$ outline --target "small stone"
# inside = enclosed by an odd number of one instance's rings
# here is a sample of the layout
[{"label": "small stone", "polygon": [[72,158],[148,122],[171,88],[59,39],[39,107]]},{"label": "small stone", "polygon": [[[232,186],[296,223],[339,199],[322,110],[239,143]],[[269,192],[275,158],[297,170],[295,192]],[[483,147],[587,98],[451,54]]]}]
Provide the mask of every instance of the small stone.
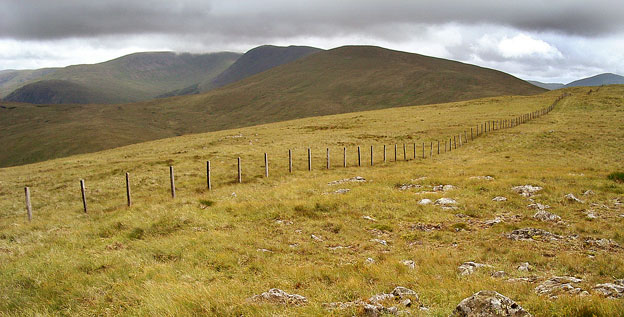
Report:
[{"label": "small stone", "polygon": [[527,272],[533,270],[528,262],[522,262],[517,268],[518,271],[523,271]]},{"label": "small stone", "polygon": [[368,264],[374,264],[375,262],[375,260],[374,259],[369,257],[369,258],[366,259],[365,263]]},{"label": "small stone", "polygon": [[403,191],[411,189],[415,189],[422,188],[422,185],[414,184],[402,184],[398,186],[398,190]]},{"label": "small stone", "polygon": [[556,235],[542,229],[534,228],[523,228],[512,231],[510,234],[506,235],[509,239],[517,241],[526,240],[544,240],[553,241],[558,240],[563,238],[562,236]]},{"label": "small stone", "polygon": [[584,194],[581,195],[586,196],[595,195],[594,191],[590,190],[588,190],[582,193]]},{"label": "small stone", "polygon": [[454,190],[455,188],[455,186],[447,184],[448,185],[437,185],[433,187],[433,191],[435,192],[442,191],[447,191]]},{"label": "small stone", "polygon": [[373,304],[377,304],[380,302],[382,302],[388,300],[392,300],[396,297],[392,294],[389,294],[384,293],[380,294],[374,295],[368,299],[368,303],[369,302]]},{"label": "small stone", "polygon": [[499,217],[497,217],[495,218],[484,222],[484,224],[488,226],[492,226],[499,223],[503,222],[503,218]]},{"label": "small stone", "polygon": [[591,289],[603,296],[609,298],[620,298],[624,297],[624,286],[612,283],[606,283],[602,284],[598,284],[596,285]]},{"label": "small stone", "polygon": [[232,192],[231,196],[233,197],[237,197],[237,194],[234,192]]},{"label": "small stone", "polygon": [[581,203],[583,203],[584,202],[574,196],[572,193],[568,193],[570,194],[566,194],[564,197],[567,201]]},{"label": "small stone", "polygon": [[484,267],[492,267],[489,265],[483,264],[470,261],[469,262],[465,262],[461,265],[458,268],[458,270],[462,276],[473,274],[476,269]]},{"label": "small stone", "polygon": [[498,271],[494,272],[490,275],[494,278],[502,278],[506,276],[506,272],[502,271]]},{"label": "small stone", "polygon": [[499,202],[506,201],[507,201],[507,198],[502,196],[499,196],[495,197],[491,200]]},{"label": "small stone", "polygon": [[475,179],[486,180],[490,181],[495,179],[491,176],[473,176],[471,177],[469,178],[471,179]]},{"label": "small stone", "polygon": [[363,219],[369,220],[374,222],[377,220],[369,216],[364,215],[366,216],[362,216]]},{"label": "small stone", "polygon": [[440,198],[435,201],[435,205],[444,205],[442,206],[449,205],[454,205],[458,203],[453,199],[449,198]]},{"label": "small stone", "polygon": [[277,225],[278,224],[285,225],[292,225],[293,223],[292,221],[286,220],[281,220],[280,219],[276,220]]},{"label": "small stone", "polygon": [[273,252],[267,249],[262,249],[264,248],[260,249],[260,248],[255,251],[260,252],[266,253],[264,252],[269,253],[273,253]]},{"label": "small stone", "polygon": [[616,249],[620,248],[619,244],[613,240],[604,238],[600,239],[596,238],[588,238],[584,240],[584,245],[587,247],[591,248],[608,249]]},{"label": "small stone", "polygon": [[349,189],[339,189],[333,192],[336,194],[344,194],[349,192],[351,190]]},{"label": "small stone", "polygon": [[405,287],[400,286],[396,286],[391,293],[395,296],[401,299],[408,297],[415,298],[415,300],[418,300],[418,294],[414,291]]},{"label": "small stone", "polygon": [[405,307],[410,307],[412,304],[411,298],[410,300],[409,298],[404,300],[400,303]]},{"label": "small stone", "polygon": [[366,181],[363,177],[357,176],[356,176],[352,178],[348,178],[340,180],[333,181],[328,183],[328,185],[334,185],[352,182],[356,182],[357,183],[362,182],[366,182]]},{"label": "small stone", "polygon": [[538,203],[531,203],[533,204],[529,204],[527,207],[530,209],[542,210],[549,209],[550,207],[549,205],[545,205]]},{"label": "small stone", "polygon": [[376,239],[372,239],[369,241],[374,242],[381,244],[385,246],[387,246],[387,241],[385,240],[374,238]]},{"label": "small stone", "polygon": [[528,185],[518,186],[512,187],[512,190],[521,195],[525,197],[530,197],[534,195],[537,192],[543,189],[542,187],[529,185],[527,184]]},{"label": "small stone", "polygon": [[322,242],[323,240],[322,238],[313,234],[312,233],[311,238],[316,241]]},{"label": "small stone", "polygon": [[282,290],[275,288],[270,289],[270,290],[259,295],[252,296],[252,300],[257,301],[265,301],[282,304],[301,305],[307,303],[307,299],[304,296],[296,294],[288,294]]},{"label": "small stone", "polygon": [[402,264],[406,266],[411,269],[414,269],[415,267],[415,262],[412,260],[402,260],[401,263]]},{"label": "small stone", "polygon": [[555,214],[548,212],[544,210],[540,210],[535,214],[534,214],[533,218],[543,221],[550,222],[556,222],[561,220],[561,217]]},{"label": "small stone", "polygon": [[522,317],[531,316],[531,314],[526,311],[519,305],[507,297],[494,291],[485,290],[474,294],[460,302],[451,315],[453,317],[470,317],[491,316]]},{"label": "small stone", "polygon": [[432,200],[430,199],[425,199],[427,198],[423,199],[419,201],[419,205],[427,205],[432,203]]}]

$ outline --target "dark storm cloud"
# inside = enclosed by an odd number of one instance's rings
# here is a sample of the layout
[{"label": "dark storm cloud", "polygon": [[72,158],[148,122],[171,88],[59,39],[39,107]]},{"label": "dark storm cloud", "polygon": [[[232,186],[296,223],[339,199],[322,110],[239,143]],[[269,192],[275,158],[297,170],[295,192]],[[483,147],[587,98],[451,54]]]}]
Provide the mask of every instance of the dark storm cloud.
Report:
[{"label": "dark storm cloud", "polygon": [[298,1],[233,1],[229,0],[215,1],[190,0],[180,1],[148,1],[116,0],[98,1],[76,0],[3,0],[0,4],[0,37],[16,39],[59,39],[73,37],[95,37],[103,35],[135,34],[211,34],[222,37],[253,38],[284,38],[300,36],[317,36],[363,34],[393,36],[386,31],[396,25],[415,24],[442,24],[446,23],[503,25],[527,31],[542,31],[585,36],[596,36],[624,30],[624,1],[597,0],[593,1],[490,1],[481,0],[467,1],[370,1],[366,0]]}]

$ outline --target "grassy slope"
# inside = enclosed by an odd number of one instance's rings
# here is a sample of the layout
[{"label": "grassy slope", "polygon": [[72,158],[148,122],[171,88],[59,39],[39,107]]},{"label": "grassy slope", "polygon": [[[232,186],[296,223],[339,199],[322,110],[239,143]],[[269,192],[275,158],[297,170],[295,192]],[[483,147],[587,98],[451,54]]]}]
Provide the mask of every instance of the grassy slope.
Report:
[{"label": "grassy slope", "polygon": [[[481,289],[492,289],[510,297],[536,316],[616,315],[624,311],[624,302],[596,297],[563,297],[555,301],[535,294],[536,283],[512,283],[488,277],[491,271],[504,270],[511,276],[574,275],[585,279],[579,286],[589,290],[594,284],[624,277],[623,250],[589,250],[580,243],[586,237],[609,238],[624,246],[624,210],[615,208],[611,200],[624,194],[624,185],[607,180],[606,175],[624,168],[621,161],[624,136],[624,86],[611,86],[587,95],[588,88],[567,89],[571,94],[549,115],[515,128],[492,133],[453,152],[425,160],[381,164],[380,145],[447,138],[487,119],[505,118],[549,105],[562,91],[527,97],[500,97],[438,105],[400,108],[306,119],[163,140],[18,167],[0,169],[0,311],[9,314],[112,314],[182,315],[199,314],[228,315],[323,315],[322,303],[366,298],[399,285],[415,289],[432,315],[447,316],[460,300]],[[545,187],[535,200],[552,206],[550,211],[560,215],[568,225],[554,225],[534,220],[526,199],[510,191],[511,186],[529,184]],[[560,234],[579,234],[577,243],[510,241],[501,235],[522,227],[538,227]],[[302,307],[250,303],[247,298],[273,287],[306,296],[311,303]],[[424,185],[453,184],[459,188],[448,193],[419,195],[412,191],[399,192],[394,185],[413,182]],[[374,167],[354,167],[356,145],[375,145],[377,162]],[[456,198],[460,210],[452,211],[416,204],[422,198],[443,197]],[[342,146],[348,146],[350,167],[324,170],[324,153],[329,145],[334,165],[340,165]],[[463,262],[472,260],[495,266],[462,278],[455,269]],[[135,205],[131,208],[124,207],[123,173],[131,172]],[[24,215],[23,188],[31,185],[35,219],[28,224]],[[173,201],[168,194],[168,164],[176,166],[178,197]],[[82,214],[78,181],[86,178],[91,213]],[[569,204],[562,199],[566,193],[579,194],[589,188],[597,195],[584,197],[585,204]],[[214,191],[205,192],[204,160],[213,161]],[[242,156],[245,185],[232,184],[237,156]],[[330,186],[327,182],[359,175],[371,182]],[[296,173],[286,176],[286,149],[294,149]],[[489,228],[480,224],[499,215],[521,216]],[[262,178],[262,152],[270,153],[271,178]],[[305,148],[311,145],[314,155],[314,172],[305,171]],[[417,223],[442,224],[443,229],[425,232],[411,228]],[[532,273],[518,272],[514,267],[525,261],[536,267]],[[593,208],[600,218],[588,221],[581,210]],[[398,262],[407,258],[416,261],[416,269],[410,270]],[[479,175],[494,175],[495,181],[469,179]],[[389,247],[369,241],[374,238],[388,239]],[[490,199],[501,194],[509,201],[497,204]],[[338,188],[351,188],[346,195],[330,194]],[[214,205],[202,210],[201,200],[214,201]],[[277,224],[276,219],[291,220],[292,225]],[[339,245],[352,248],[332,251],[328,248]],[[310,239],[311,234],[323,237],[323,243]],[[367,257],[377,260],[373,265],[364,264]],[[469,231],[454,231],[454,227],[468,227]],[[377,223],[361,218],[366,215],[376,219]],[[274,251],[270,253],[256,251],[262,248]],[[591,207],[592,202],[608,207]]]},{"label": "grassy slope", "polygon": [[[414,104],[435,103],[506,94],[535,94],[544,90],[501,72],[456,62],[373,47],[345,47],[332,50],[320,52],[288,64],[280,66],[206,94],[169,98],[116,106],[84,105],[42,106],[18,105],[12,110],[0,109],[0,141],[16,151],[0,153],[0,166],[23,164],[80,153],[85,153],[133,143],[191,133],[205,132],[313,116],[384,108]],[[46,138],[36,138],[32,135],[42,135]]]},{"label": "grassy slope", "polygon": [[6,70],[0,71],[0,99],[6,96],[16,89],[22,86],[27,83],[32,81],[37,80],[46,75],[59,69],[57,68],[42,68],[44,69],[26,70]]},{"label": "grassy slope", "polygon": [[[148,52],[132,54],[99,64],[79,65],[68,66],[37,79],[42,80],[56,79],[61,80],[68,80],[92,90],[96,90],[106,97],[105,99],[99,98],[92,100],[91,103],[118,103],[131,102],[153,98],[168,91],[183,88],[195,83],[213,78],[235,62],[241,54],[228,52],[205,54],[178,54],[170,52]],[[14,101],[22,101],[22,99],[8,99]],[[61,103],[71,103],[61,99]]]}]

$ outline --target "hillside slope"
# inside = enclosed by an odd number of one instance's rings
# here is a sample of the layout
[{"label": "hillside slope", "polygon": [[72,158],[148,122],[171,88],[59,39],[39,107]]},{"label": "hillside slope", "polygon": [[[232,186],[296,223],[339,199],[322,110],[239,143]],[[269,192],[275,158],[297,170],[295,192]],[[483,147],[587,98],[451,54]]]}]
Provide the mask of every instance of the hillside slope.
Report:
[{"label": "hillside slope", "polygon": [[[33,315],[230,316],[361,316],[365,310],[353,301],[365,301],[377,294],[388,294],[399,285],[414,291],[410,306],[384,295],[380,305],[397,307],[400,315],[449,316],[460,301],[483,289],[502,293],[534,316],[619,316],[624,309],[624,300],[605,298],[595,285],[620,282],[624,275],[624,185],[607,178],[610,173],[623,170],[621,150],[624,146],[624,86],[608,86],[588,94],[590,88],[572,88],[527,97],[497,97],[443,104],[388,109],[311,118],[161,140],[24,166],[0,169],[0,314],[11,316]],[[548,106],[564,92],[570,94],[545,116],[513,128],[494,131],[447,152],[434,150],[432,157],[413,159],[411,145],[425,143],[448,140],[487,120],[509,119]],[[308,302],[298,305],[258,300],[252,297],[273,288],[304,296]],[[511,188],[528,184],[543,188],[531,197],[523,197]],[[33,209],[32,223],[26,220],[24,186],[30,186]],[[393,145],[406,143],[408,161],[394,161]],[[541,206],[561,220],[540,220],[532,206]],[[79,179],[85,179],[88,214],[82,211]],[[463,275],[458,267],[469,261],[485,264]],[[176,198],[170,195],[169,166],[175,167]],[[211,160],[213,189],[206,190],[206,160]],[[435,201],[441,198],[454,199],[455,205],[422,204],[423,199]],[[131,183],[132,207],[126,205],[125,172]],[[235,184],[238,156],[242,160],[243,184]],[[288,173],[288,148],[293,150],[293,173]],[[264,153],[268,153],[270,174],[264,178]],[[307,171],[307,148],[311,148],[313,171]],[[357,146],[362,148],[363,167],[357,167]],[[326,149],[330,149],[332,168],[325,168]],[[374,166],[369,166],[369,146],[374,146]],[[434,186],[453,184],[452,190],[436,191]],[[348,168],[342,168],[342,154],[346,146]],[[388,161],[382,162],[382,146],[388,147]],[[358,175],[366,181],[349,182]],[[581,201],[564,198],[571,193]],[[505,201],[492,201],[501,195]]]},{"label": "hillside slope", "polygon": [[60,68],[41,68],[43,69],[25,70],[6,70],[0,71],[0,100],[15,90],[27,83],[37,81],[42,77],[47,75],[59,69]]},{"label": "hillside slope", "polygon": [[537,81],[533,81],[529,80],[526,82],[528,82],[538,87],[550,90],[554,90],[562,88],[566,87],[565,86],[565,84],[559,83],[545,83]]},{"label": "hillside slope", "polygon": [[567,84],[565,87],[593,86],[609,85],[618,84],[624,84],[624,77],[616,74],[609,73],[605,73],[590,77],[577,80]]},{"label": "hillside slope", "polygon": [[[32,94],[39,95],[46,95],[42,93],[36,93],[37,89],[51,90],[51,87],[46,87],[47,80],[62,80],[73,83],[67,90],[74,90],[77,84],[89,91],[98,91],[99,98],[89,98],[91,95],[83,96],[80,103],[124,103],[155,98],[165,92],[186,87],[195,83],[213,78],[235,62],[241,54],[228,52],[205,54],[179,54],[171,52],[148,52],[132,54],[99,64],[79,65],[70,66],[56,70],[27,83],[23,88]],[[62,104],[73,103],[74,98],[66,99],[58,98],[54,100],[38,100],[42,104]],[[59,91],[58,95],[65,96],[72,95],[71,91],[65,92],[60,91],[59,82],[51,82],[55,84],[54,90]],[[27,99],[18,98],[24,94],[17,94],[5,100],[19,102],[28,102]],[[45,81],[41,83],[35,84],[35,81]]]},{"label": "hillside slope", "polygon": [[106,103],[109,97],[98,90],[85,85],[66,80],[40,80],[17,89],[7,96],[4,100],[9,101],[16,101],[35,104],[74,104],[97,103]]},{"label": "hillside slope", "polygon": [[[15,147],[15,151],[0,153],[0,166],[22,164],[79,153],[84,153],[149,140],[192,133],[198,133],[313,116],[413,105],[436,103],[499,95],[540,93],[544,90],[502,72],[452,61],[372,47],[344,47],[316,53],[288,64],[282,65],[205,94],[160,99],[130,104],[102,106],[98,105],[42,106],[18,105],[14,110],[0,109],[0,123],[5,133],[0,134],[0,142]],[[50,136],[44,139],[29,136],[42,134]],[[85,138],[80,142],[72,141],[76,137]]]}]

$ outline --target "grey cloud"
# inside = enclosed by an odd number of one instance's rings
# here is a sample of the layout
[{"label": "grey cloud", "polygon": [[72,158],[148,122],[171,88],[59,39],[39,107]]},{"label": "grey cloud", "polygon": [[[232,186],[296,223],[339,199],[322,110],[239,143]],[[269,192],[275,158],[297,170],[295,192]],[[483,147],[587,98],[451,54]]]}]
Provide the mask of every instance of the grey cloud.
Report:
[{"label": "grey cloud", "polygon": [[260,1],[200,0],[166,1],[148,0],[144,1],[118,0],[99,1],[67,0],[44,1],[38,0],[4,0],[0,5],[0,37],[18,39],[58,39],[72,37],[95,37],[103,35],[130,34],[197,34],[208,33],[223,37],[236,37],[240,39],[259,38],[278,38],[302,36],[323,36],[347,34],[384,34],[395,25],[408,24],[442,24],[447,23],[504,25],[524,30],[552,32],[589,36],[595,36],[624,30],[624,1],[595,0],[591,2],[551,0],[501,1],[473,0],[437,1],[428,0],[418,1],[329,0],[309,1],[278,0]]}]

